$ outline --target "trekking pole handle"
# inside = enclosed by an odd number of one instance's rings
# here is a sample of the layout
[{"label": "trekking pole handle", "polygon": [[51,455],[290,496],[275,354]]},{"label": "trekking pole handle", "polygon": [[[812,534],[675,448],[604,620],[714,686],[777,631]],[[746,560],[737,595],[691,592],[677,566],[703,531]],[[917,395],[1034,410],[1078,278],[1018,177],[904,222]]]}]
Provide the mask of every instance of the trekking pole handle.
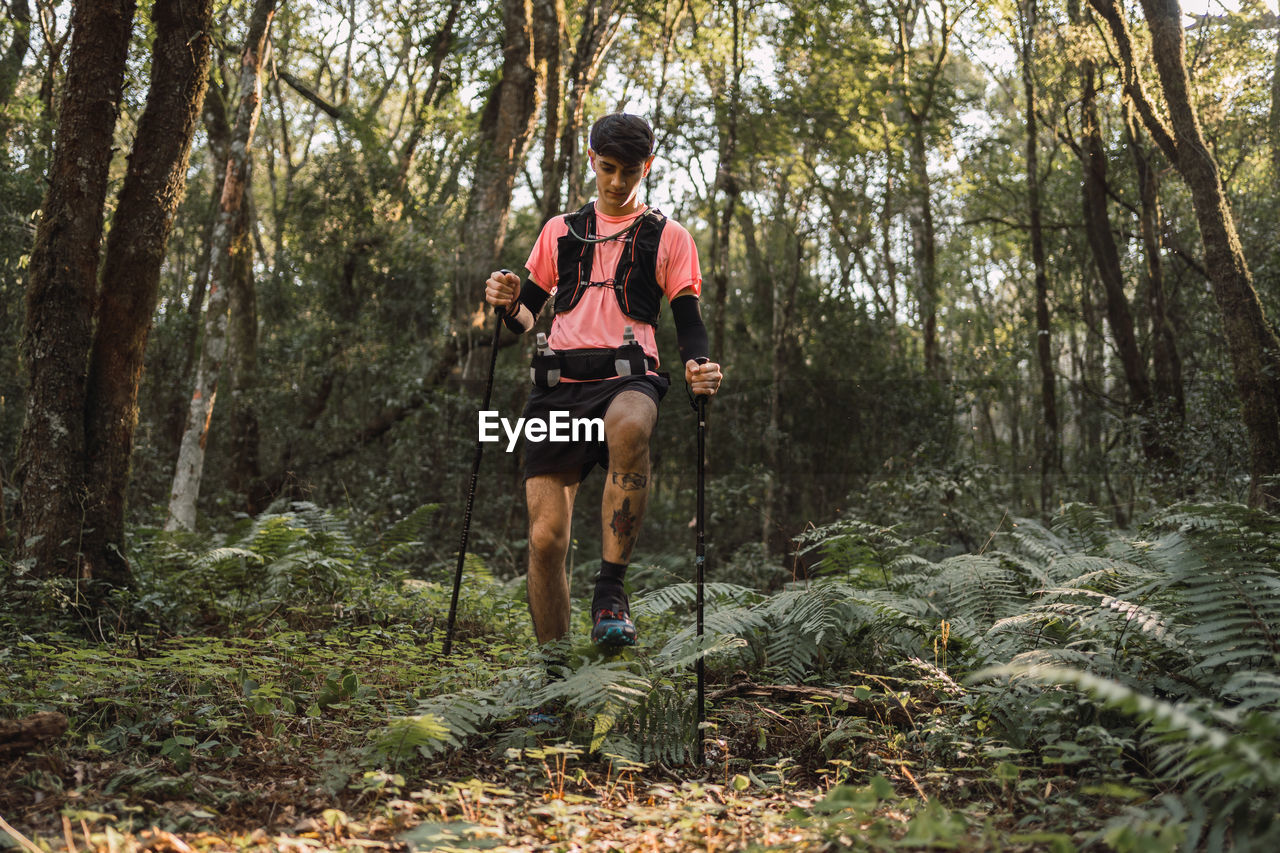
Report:
[{"label": "trekking pole handle", "polygon": [[[694,394],[697,401],[697,405],[705,405],[705,401],[711,396],[707,394]],[[702,365],[709,362],[709,358],[705,356],[701,356],[694,359],[697,365]]]},{"label": "trekking pole handle", "polygon": [[[513,298],[512,302],[506,306],[494,306],[495,312],[500,319],[505,317],[508,315],[515,303],[515,299]],[[505,276],[514,275],[513,271],[502,267],[498,272]]]}]

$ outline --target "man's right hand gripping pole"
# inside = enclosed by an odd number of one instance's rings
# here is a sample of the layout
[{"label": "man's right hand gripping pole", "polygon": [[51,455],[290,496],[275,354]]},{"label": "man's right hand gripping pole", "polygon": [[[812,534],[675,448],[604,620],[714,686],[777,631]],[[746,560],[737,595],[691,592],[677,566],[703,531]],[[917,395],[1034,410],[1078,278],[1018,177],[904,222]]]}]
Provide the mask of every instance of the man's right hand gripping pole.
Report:
[{"label": "man's right hand gripping pole", "polygon": [[521,297],[519,275],[505,269],[491,273],[486,282],[485,295],[486,301],[498,310],[508,328],[518,334],[522,334],[532,328],[537,317]]}]

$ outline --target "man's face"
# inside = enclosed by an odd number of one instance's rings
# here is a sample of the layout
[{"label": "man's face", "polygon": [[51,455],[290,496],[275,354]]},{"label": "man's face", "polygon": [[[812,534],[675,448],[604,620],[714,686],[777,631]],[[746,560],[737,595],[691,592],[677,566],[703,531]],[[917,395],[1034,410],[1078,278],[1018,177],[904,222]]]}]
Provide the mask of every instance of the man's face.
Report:
[{"label": "man's face", "polygon": [[638,195],[640,184],[647,174],[654,159],[652,155],[640,164],[626,165],[613,157],[600,155],[592,150],[589,154],[591,164],[596,176],[598,198],[597,207],[602,213],[612,216],[622,216],[636,212],[640,205]]}]

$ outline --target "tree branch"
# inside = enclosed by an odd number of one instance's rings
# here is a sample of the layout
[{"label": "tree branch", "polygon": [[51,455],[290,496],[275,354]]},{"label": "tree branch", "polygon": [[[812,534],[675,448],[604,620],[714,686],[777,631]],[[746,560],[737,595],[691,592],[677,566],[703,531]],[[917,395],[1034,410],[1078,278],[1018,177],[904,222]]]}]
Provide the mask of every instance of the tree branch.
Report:
[{"label": "tree branch", "polygon": [[1125,93],[1130,98],[1152,136],[1171,163],[1178,163],[1179,149],[1171,131],[1157,114],[1145,91],[1144,85],[1135,61],[1132,38],[1126,21],[1115,0],[1088,0],[1091,7],[1106,21],[1119,50],[1121,70],[1125,78]]}]

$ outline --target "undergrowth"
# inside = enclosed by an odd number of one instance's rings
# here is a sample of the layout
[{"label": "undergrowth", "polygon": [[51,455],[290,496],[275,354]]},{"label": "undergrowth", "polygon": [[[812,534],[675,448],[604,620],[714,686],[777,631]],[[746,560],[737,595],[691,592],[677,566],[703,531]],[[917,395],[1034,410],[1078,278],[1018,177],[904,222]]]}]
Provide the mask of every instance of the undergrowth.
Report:
[{"label": "undergrowth", "polygon": [[[1133,532],[1120,532],[1089,507],[1069,506],[1052,525],[1009,520],[979,552],[934,559],[936,548],[851,518],[808,533],[812,576],[771,592],[731,582],[733,566],[713,567],[702,640],[692,630],[693,588],[659,565],[641,568],[632,601],[643,645],[618,657],[603,657],[585,643],[585,613],[577,606],[571,641],[534,651],[521,581],[495,578],[478,557],[469,556],[454,654],[440,654],[452,566],[419,564],[422,532],[436,520],[429,505],[378,534],[357,530],[339,513],[294,503],[205,539],[139,530],[134,539],[135,590],[114,595],[106,615],[86,622],[73,584],[32,580],[10,566],[11,606],[0,610],[0,719],[51,710],[67,715],[71,729],[60,744],[10,760],[0,814],[23,815],[52,839],[58,815],[120,832],[273,825],[326,809],[383,809],[395,831],[411,832],[404,797],[435,803],[442,819],[476,821],[486,811],[441,780],[525,779],[546,802],[572,803],[573,791],[636,809],[665,797],[706,817],[690,797],[720,803],[722,817],[748,806],[812,846],[1080,849],[1276,849],[1280,727],[1280,522],[1236,505],[1177,506]],[[706,660],[711,713],[701,734],[707,763],[693,767],[696,712],[690,671],[698,658]],[[571,809],[553,820],[533,805],[528,812],[542,838],[570,838]]]}]

